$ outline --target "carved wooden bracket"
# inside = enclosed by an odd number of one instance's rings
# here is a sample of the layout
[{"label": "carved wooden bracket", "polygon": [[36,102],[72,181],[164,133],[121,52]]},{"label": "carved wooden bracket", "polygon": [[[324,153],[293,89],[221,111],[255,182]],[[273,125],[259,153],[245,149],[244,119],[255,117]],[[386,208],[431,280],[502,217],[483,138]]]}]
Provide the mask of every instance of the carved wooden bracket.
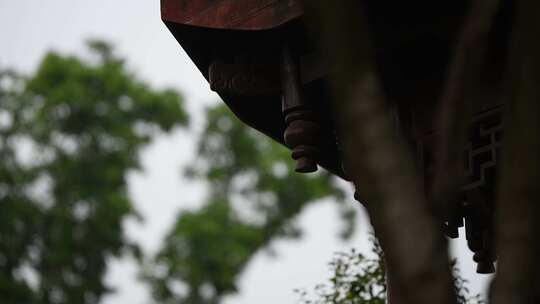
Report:
[{"label": "carved wooden bracket", "polygon": [[[271,64],[242,64],[238,63],[234,64],[217,62],[213,62],[209,67],[209,81],[211,90],[220,93],[244,96],[281,95],[282,83],[281,76],[281,63]],[[327,66],[317,53],[309,53],[300,57],[297,64],[297,71],[300,83],[303,85],[324,77],[327,73]]]},{"label": "carved wooden bracket", "polygon": [[228,64],[215,62],[209,66],[209,78],[210,88],[214,91],[221,93],[227,94],[247,96],[268,95],[278,95],[281,91],[281,84],[279,72],[279,66],[267,64]]}]

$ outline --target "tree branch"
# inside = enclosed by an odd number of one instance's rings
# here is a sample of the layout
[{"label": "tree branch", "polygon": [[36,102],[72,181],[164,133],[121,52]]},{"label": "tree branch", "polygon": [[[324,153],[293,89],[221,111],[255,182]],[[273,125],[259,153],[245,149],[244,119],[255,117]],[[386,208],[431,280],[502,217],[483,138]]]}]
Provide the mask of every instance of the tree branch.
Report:
[{"label": "tree branch", "polygon": [[540,3],[536,1],[516,1],[512,42],[509,59],[508,91],[509,97],[505,104],[504,119],[503,160],[500,175],[500,181],[497,219],[499,256],[498,272],[493,291],[493,304],[523,304],[540,302],[538,291],[540,284],[540,188],[539,184],[540,178],[540,85],[540,15]]},{"label": "tree branch", "polygon": [[492,28],[496,13],[499,6],[499,0],[478,0],[472,1],[470,10],[457,43],[453,60],[449,68],[448,75],[439,106],[439,132],[435,182],[432,190],[434,201],[437,205],[436,210],[444,214],[453,211],[452,206],[457,198],[458,191],[463,181],[463,159],[463,150],[467,128],[470,122],[474,105],[480,89],[481,75],[488,51],[487,46],[489,33]]},{"label": "tree branch", "polygon": [[304,3],[316,33],[321,35],[324,49],[331,64],[331,78],[334,96],[333,100],[340,143],[343,148],[346,170],[354,182],[360,189],[377,236],[384,250],[390,272],[400,292],[402,302],[418,304],[426,303],[456,303],[451,281],[446,245],[434,218],[428,210],[412,156],[401,140],[396,135],[374,66],[374,56],[361,1],[346,0],[340,1],[311,0]]}]

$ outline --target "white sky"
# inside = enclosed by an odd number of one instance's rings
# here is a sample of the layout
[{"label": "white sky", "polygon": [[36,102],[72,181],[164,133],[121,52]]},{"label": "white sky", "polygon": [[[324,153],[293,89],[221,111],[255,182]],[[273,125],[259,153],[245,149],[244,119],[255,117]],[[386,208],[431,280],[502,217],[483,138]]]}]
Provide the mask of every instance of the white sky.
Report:
[{"label": "white sky", "polygon": [[[162,239],[177,215],[183,209],[196,207],[204,193],[204,186],[183,180],[179,168],[193,158],[195,134],[202,126],[202,109],[206,106],[218,102],[219,98],[210,91],[207,83],[160,20],[159,0],[0,0],[0,67],[11,67],[26,73],[32,73],[46,51],[52,49],[66,53],[84,54],[84,39],[96,37],[113,42],[119,54],[126,59],[129,66],[141,78],[158,87],[174,87],[184,93],[188,111],[195,118],[191,131],[178,130],[169,136],[161,135],[141,154],[144,172],[135,172],[128,174],[129,192],[137,209],[146,218],[143,223],[128,221],[125,225],[129,236],[140,244],[148,254],[154,252],[159,248]],[[324,282],[328,275],[328,264],[334,252],[352,247],[366,249],[368,225],[364,215],[360,215],[359,233],[348,243],[339,242],[336,237],[340,226],[340,221],[334,203],[322,202],[307,208],[298,220],[306,233],[302,241],[279,241],[272,243],[278,258],[272,258],[265,252],[258,253],[240,279],[240,295],[227,298],[226,304],[279,303],[294,303],[297,298],[292,289],[297,288],[312,289],[316,284]],[[118,292],[106,298],[105,303],[143,304],[151,302],[148,288],[137,282],[137,268],[134,262],[128,259],[111,261],[107,281],[118,288]],[[487,284],[487,277],[474,274],[474,264],[464,241],[453,242],[453,250],[460,258],[462,272],[470,281],[471,292],[481,292]]]}]

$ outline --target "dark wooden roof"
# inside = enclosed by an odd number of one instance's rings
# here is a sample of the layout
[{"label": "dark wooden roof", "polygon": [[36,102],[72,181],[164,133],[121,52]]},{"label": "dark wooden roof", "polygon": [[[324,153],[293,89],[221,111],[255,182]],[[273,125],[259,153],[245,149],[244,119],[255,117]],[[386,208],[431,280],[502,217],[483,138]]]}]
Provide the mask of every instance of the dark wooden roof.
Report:
[{"label": "dark wooden roof", "polygon": [[275,28],[285,23],[302,15],[303,10],[299,0],[279,1],[281,0],[161,0],[161,11],[163,20],[176,23],[202,27],[224,29],[249,30],[261,30]]}]

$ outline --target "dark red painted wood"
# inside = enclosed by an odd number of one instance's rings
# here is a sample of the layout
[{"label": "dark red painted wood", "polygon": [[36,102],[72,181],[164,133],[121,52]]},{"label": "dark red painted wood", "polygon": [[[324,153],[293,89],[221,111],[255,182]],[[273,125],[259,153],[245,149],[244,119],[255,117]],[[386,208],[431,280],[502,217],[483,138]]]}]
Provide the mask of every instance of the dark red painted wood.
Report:
[{"label": "dark red painted wood", "polygon": [[283,24],[288,21],[297,18],[303,14],[303,9],[299,0],[161,0],[161,9],[162,19],[167,21],[201,27],[244,30],[261,30],[274,28]]}]

